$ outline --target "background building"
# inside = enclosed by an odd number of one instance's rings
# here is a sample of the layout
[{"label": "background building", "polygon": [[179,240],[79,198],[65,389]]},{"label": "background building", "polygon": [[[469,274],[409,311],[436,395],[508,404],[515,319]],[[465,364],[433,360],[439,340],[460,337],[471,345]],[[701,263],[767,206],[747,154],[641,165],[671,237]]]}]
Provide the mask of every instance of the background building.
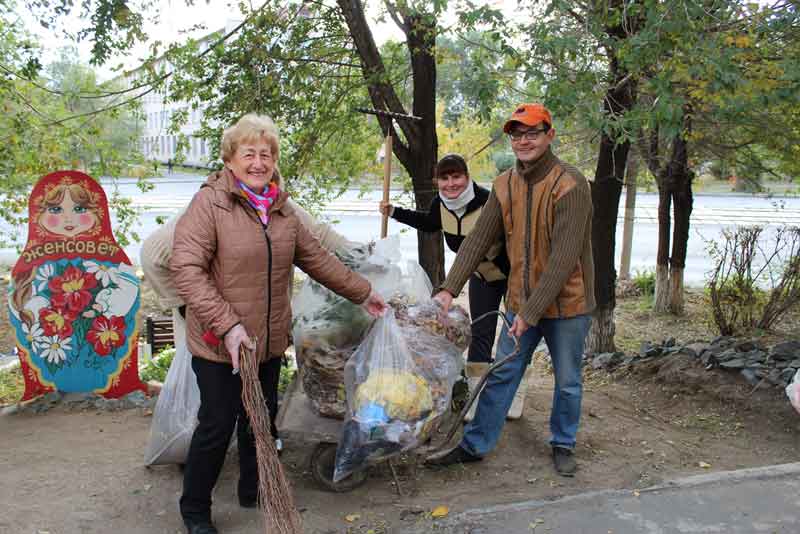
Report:
[{"label": "background building", "polygon": [[[218,154],[211,154],[210,143],[198,136],[205,107],[201,102],[171,101],[166,99],[168,87],[162,90],[152,91],[141,99],[143,123],[141,131],[140,146],[143,155],[147,160],[165,164],[176,159],[181,135],[185,136],[188,144],[182,151],[181,165],[207,168],[212,161],[218,160]],[[204,51],[239,22],[229,21],[225,28],[210,33],[198,39],[199,51]],[[128,88],[143,81],[144,69],[141,67],[126,74],[123,78]],[[187,113],[187,119],[178,132],[170,132],[171,121],[174,114],[183,112]],[[173,68],[169,61],[163,58],[158,58],[154,66],[156,72],[170,72]]]}]

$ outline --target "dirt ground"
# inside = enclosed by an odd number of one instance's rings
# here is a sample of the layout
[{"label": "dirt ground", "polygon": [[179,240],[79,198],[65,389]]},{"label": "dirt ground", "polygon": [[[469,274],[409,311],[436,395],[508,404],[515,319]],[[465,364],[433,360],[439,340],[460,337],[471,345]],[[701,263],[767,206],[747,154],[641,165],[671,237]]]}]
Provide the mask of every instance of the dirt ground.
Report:
[{"label": "dirt ground", "polygon": [[[365,484],[349,493],[337,494],[318,488],[307,467],[312,444],[289,441],[283,459],[308,533],[394,533],[427,524],[436,529],[429,511],[444,504],[452,514],[472,508],[532,499],[548,499],[589,490],[644,487],[679,476],[797,461],[800,444],[800,420],[779,389],[756,390],[733,373],[705,370],[694,361],[677,357],[661,359],[626,374],[587,370],[583,414],[576,453],[580,471],[573,480],[557,476],[552,468],[547,441],[552,377],[541,357],[535,362],[536,373],[523,418],[506,424],[498,449],[480,463],[437,470],[414,466],[410,457],[398,467],[399,490],[387,466],[373,467]],[[69,413],[56,409],[45,413],[0,416],[0,510],[0,533],[69,534],[132,533],[183,533],[177,508],[182,479],[177,466],[146,468],[141,464],[151,418],[141,410]],[[711,337],[690,305],[689,316],[677,321],[652,315],[633,300],[621,302],[617,335],[629,346],[641,341],[641,330],[654,340],[678,327],[677,339]],[[221,532],[251,534],[263,532],[258,511],[239,508],[235,493],[237,462],[230,456],[214,494],[214,518]]]}]

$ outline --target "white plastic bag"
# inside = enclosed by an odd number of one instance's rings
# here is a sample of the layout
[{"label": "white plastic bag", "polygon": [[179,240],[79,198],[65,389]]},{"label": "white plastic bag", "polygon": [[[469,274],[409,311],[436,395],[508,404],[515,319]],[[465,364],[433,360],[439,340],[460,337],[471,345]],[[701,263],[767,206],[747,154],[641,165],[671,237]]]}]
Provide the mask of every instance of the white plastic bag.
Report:
[{"label": "white plastic bag", "polygon": [[197,423],[197,415],[200,405],[200,394],[195,375],[191,366],[191,356],[187,347],[185,333],[185,322],[177,310],[173,310],[173,326],[176,352],[167,374],[156,404],[152,420],[149,439],[145,452],[145,465],[182,464],[186,462],[192,436]]},{"label": "white plastic bag", "polygon": [[[345,386],[347,402],[347,413],[337,450],[333,481],[338,482],[357,470],[415,447],[426,440],[450,405],[452,388],[463,367],[462,347],[458,347],[445,337],[420,327],[398,323],[393,309],[389,308],[384,316],[377,320],[345,367]],[[424,308],[434,306],[426,302],[419,305]]]},{"label": "white plastic bag", "polygon": [[785,389],[787,396],[788,396],[793,407],[800,413],[800,369],[795,374],[793,380]]}]

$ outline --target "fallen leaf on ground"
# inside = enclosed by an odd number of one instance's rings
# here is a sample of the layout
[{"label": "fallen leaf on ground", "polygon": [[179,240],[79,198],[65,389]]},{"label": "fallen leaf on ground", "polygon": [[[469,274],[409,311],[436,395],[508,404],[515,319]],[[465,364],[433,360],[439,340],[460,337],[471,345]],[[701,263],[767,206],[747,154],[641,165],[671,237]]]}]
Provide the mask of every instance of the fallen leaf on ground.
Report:
[{"label": "fallen leaf on ground", "polygon": [[446,506],[442,505],[438,506],[432,510],[431,515],[434,518],[439,518],[447,516],[449,513],[449,508]]}]

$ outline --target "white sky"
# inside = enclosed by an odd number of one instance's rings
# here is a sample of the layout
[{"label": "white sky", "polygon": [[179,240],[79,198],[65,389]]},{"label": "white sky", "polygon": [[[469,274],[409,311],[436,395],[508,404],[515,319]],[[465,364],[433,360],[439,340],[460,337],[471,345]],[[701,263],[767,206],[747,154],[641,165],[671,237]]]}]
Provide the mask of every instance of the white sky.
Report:
[{"label": "white sky", "polygon": [[[159,23],[155,25],[148,21],[145,25],[145,30],[151,41],[158,40],[165,44],[181,41],[187,37],[186,30],[196,25],[205,25],[205,29],[188,32],[188,36],[199,37],[223,27],[227,24],[241,18],[238,1],[222,0],[195,0],[195,5],[187,6],[184,0],[159,0]],[[20,14],[26,22],[29,30],[37,35],[45,50],[44,62],[54,59],[57,50],[66,44],[62,35],[43,28],[20,8]],[[122,62],[127,70],[138,66],[149,53],[147,45],[138,45],[123,57],[110,60],[103,66],[96,69],[101,80],[109,79],[117,75],[110,69]],[[373,34],[380,45],[389,39],[402,40],[404,35],[387,16],[387,22],[373,22]],[[510,15],[516,6],[518,0],[494,0],[490,3],[502,8]],[[367,0],[368,18],[374,19],[377,15],[379,7],[384,4],[381,0]],[[88,62],[91,46],[87,41],[78,45],[80,57]],[[65,26],[70,30],[76,30],[86,25],[74,18],[65,21]]]}]

